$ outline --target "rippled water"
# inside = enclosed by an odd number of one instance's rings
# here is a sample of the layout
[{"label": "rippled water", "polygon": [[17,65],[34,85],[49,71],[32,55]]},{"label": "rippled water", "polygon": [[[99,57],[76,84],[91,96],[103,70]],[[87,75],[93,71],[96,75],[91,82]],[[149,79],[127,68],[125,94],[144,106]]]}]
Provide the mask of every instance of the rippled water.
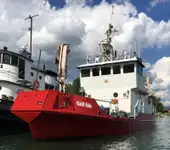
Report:
[{"label": "rippled water", "polygon": [[76,140],[58,141],[34,141],[31,136],[30,134],[15,135],[1,136],[0,139],[0,150],[49,150],[53,149],[58,150],[66,150],[70,149],[77,150],[166,150],[170,149],[170,117],[166,118],[158,118],[156,122],[156,128],[151,131],[146,131],[131,135],[127,136],[123,136],[117,137],[113,136],[105,137],[89,138]]}]

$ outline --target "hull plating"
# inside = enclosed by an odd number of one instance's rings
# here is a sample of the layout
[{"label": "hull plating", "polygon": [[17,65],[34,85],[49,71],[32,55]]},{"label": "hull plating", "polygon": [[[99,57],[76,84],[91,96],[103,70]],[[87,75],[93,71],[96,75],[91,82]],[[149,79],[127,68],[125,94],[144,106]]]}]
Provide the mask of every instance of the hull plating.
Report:
[{"label": "hull plating", "polygon": [[29,123],[30,128],[32,135],[34,139],[51,139],[67,137],[91,136],[113,135],[118,135],[131,134],[132,132],[136,132],[147,129],[152,128],[154,125],[154,118],[156,118],[152,115],[142,114],[136,119],[124,118],[118,118],[108,119],[100,117],[94,117],[78,115],[66,114],[54,113],[46,112],[48,113],[43,113],[38,116],[35,120]]},{"label": "hull plating", "polygon": [[57,91],[49,91],[44,91],[22,92],[19,93],[11,110],[14,114],[29,124],[30,129],[34,139],[51,139],[67,137],[95,136],[110,135],[119,135],[128,134],[153,127],[155,122],[155,116],[150,114],[140,114],[136,119],[124,117],[120,118],[115,118],[108,114],[103,111],[98,105],[94,99],[75,95],[65,95]]}]

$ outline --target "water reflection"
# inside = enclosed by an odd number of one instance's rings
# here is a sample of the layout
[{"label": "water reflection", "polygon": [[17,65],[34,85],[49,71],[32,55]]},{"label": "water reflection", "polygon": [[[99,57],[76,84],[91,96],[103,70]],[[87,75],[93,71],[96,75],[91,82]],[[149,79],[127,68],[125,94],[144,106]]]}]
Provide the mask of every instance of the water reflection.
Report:
[{"label": "water reflection", "polygon": [[165,149],[169,149],[170,145],[170,118],[159,118],[161,119],[157,119],[156,126],[156,128],[152,130],[141,132],[134,134],[126,136],[109,136],[105,137],[89,138],[76,140],[64,141],[34,141],[31,136],[30,134],[20,135],[1,136],[0,139],[0,150],[7,150],[5,149],[12,150],[44,150],[51,149],[66,150],[70,149],[79,150],[150,150],[154,149],[155,150],[159,149],[163,150]]}]

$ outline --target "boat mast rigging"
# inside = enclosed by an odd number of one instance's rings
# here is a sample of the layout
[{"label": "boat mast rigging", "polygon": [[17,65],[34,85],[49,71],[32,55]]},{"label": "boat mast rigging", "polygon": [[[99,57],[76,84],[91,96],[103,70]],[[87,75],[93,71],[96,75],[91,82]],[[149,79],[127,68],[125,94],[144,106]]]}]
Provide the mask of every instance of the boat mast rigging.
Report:
[{"label": "boat mast rigging", "polygon": [[25,20],[30,19],[30,27],[28,28],[30,32],[30,49],[31,59],[32,57],[32,37],[33,23],[33,18],[39,16],[39,14],[37,14],[32,16],[30,15],[26,18],[25,19]]},{"label": "boat mast rigging", "polygon": [[105,34],[106,34],[106,39],[103,40],[99,43],[100,49],[102,60],[103,62],[108,61],[112,61],[117,55],[117,51],[115,50],[113,50],[113,46],[111,44],[112,40],[112,36],[113,37],[115,32],[118,32],[118,30],[114,29],[112,23],[112,15],[114,14],[113,12],[114,6],[112,6],[111,21],[109,24],[109,28],[107,30]]}]

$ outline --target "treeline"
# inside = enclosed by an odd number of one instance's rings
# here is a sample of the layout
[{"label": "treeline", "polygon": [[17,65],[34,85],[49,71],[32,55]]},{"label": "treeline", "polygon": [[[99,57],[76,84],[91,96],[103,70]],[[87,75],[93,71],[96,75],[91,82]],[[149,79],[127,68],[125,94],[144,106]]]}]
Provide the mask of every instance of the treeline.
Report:
[{"label": "treeline", "polygon": [[155,96],[150,96],[150,97],[152,100],[153,105],[156,109],[156,112],[165,112],[165,108],[162,103],[160,98],[159,98]]},{"label": "treeline", "polygon": [[72,85],[71,83],[66,84],[66,92],[69,93],[79,95],[80,83],[80,78],[78,77],[73,81]]},{"label": "treeline", "polygon": [[[72,85],[71,83],[66,84],[66,92],[69,93],[79,95],[80,83],[80,78],[78,77],[73,81]],[[165,109],[162,103],[160,98],[158,98],[155,96],[150,96],[150,97],[152,100],[153,105],[156,109],[156,112],[165,112]]]}]

